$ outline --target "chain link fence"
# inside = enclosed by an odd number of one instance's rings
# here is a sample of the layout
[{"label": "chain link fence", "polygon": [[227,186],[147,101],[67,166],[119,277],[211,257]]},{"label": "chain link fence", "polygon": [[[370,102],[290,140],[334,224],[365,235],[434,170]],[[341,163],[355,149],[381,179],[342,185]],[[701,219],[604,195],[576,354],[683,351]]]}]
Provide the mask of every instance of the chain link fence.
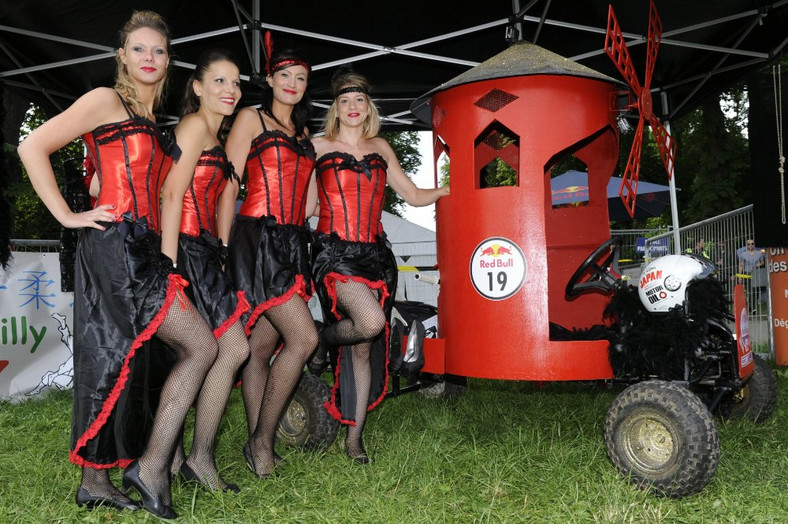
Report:
[{"label": "chain link fence", "polygon": [[[768,273],[766,266],[766,249],[755,245],[752,241],[754,237],[754,226],[752,204],[739,209],[705,220],[678,228],[679,250],[705,256],[714,262],[718,269],[717,277],[725,284],[726,293],[732,304],[734,285],[740,283],[744,284],[747,307],[749,314],[749,327],[755,351],[773,354],[773,340],[771,330],[771,305]],[[647,262],[665,254],[676,254],[676,249],[673,232],[666,232],[646,237],[645,244],[644,261]],[[763,264],[752,263],[760,254],[763,258]]]}]

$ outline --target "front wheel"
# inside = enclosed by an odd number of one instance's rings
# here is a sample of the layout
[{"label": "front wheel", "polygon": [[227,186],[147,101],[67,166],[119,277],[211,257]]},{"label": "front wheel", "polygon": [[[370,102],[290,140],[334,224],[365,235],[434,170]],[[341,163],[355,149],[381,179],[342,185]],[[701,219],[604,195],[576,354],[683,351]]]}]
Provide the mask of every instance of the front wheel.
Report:
[{"label": "front wheel", "polygon": [[669,382],[654,380],[632,385],[619,394],[609,409],[605,422],[605,441],[609,458],[619,472],[639,488],[648,490],[655,494],[678,498],[698,492],[710,481],[716,471],[720,451],[717,431],[711,414],[698,397],[686,388]]},{"label": "front wheel", "polygon": [[765,359],[758,355],[754,355],[754,372],[744,387],[734,392],[728,405],[728,413],[731,418],[745,418],[753,422],[761,422],[769,418],[773,413],[777,404],[778,390],[777,380],[773,371]]},{"label": "front wheel", "polygon": [[281,417],[277,433],[279,440],[292,447],[300,447],[312,450],[323,450],[328,448],[336,438],[339,423],[327,411],[323,404],[330,399],[330,389],[326,383],[316,376],[310,373],[303,373],[298,386],[295,391],[291,400]]}]

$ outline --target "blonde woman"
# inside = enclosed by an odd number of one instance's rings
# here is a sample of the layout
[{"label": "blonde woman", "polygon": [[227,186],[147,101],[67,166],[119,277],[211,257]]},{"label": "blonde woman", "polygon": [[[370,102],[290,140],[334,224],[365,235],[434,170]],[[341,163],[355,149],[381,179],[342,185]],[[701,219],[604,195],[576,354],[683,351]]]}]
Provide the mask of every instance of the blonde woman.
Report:
[{"label": "blonde woman", "polygon": [[[154,111],[161,100],[169,62],[170,32],[162,17],[150,11],[134,12],[120,33],[115,88],[97,88],[80,97],[70,108],[39,127],[18,147],[20,155],[36,192],[56,219],[67,228],[83,228],[78,244],[75,270],[74,325],[74,400],[71,461],[82,467],[82,481],[75,498],[78,505],[91,509],[98,506],[133,510],[140,506],[113,486],[107,473],[111,467],[124,467],[123,488],[135,488],[142,498],[141,506],[164,519],[177,516],[171,506],[169,466],[179,430],[216,355],[218,346],[205,320],[182,293],[187,282],[174,272],[174,259],[160,252],[160,191],[175,155],[156,125]],[[58,190],[49,155],[81,135],[96,171],[98,195],[96,207],[83,213],[72,213]],[[148,375],[154,372],[146,362],[135,359],[135,354],[154,333],[176,351],[178,359],[162,387],[155,416],[145,412],[146,406],[155,406],[157,398],[145,399]],[[164,361],[154,354],[150,362]]]},{"label": "blonde woman", "polygon": [[335,74],[332,85],[335,98],[326,115],[324,137],[314,138],[319,204],[319,218],[313,254],[313,274],[328,326],[321,332],[321,340],[334,349],[337,362],[329,412],[342,423],[347,425],[346,452],[357,464],[368,464],[370,460],[361,439],[367,411],[381,402],[387,389],[388,324],[397,281],[397,267],[381,223],[386,183],[409,204],[415,206],[429,205],[449,193],[448,188],[418,189],[404,173],[390,145],[377,134],[381,125],[377,110],[370,98],[370,85],[364,77],[352,72]]}]

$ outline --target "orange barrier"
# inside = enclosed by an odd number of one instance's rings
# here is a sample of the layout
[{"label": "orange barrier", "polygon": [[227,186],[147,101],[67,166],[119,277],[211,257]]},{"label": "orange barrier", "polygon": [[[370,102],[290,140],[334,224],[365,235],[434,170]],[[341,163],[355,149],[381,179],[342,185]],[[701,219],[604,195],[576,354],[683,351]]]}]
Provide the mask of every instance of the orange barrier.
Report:
[{"label": "orange barrier", "polygon": [[775,362],[779,365],[788,365],[788,256],[784,248],[768,248],[767,265],[769,275],[772,312],[771,321],[773,325]]}]

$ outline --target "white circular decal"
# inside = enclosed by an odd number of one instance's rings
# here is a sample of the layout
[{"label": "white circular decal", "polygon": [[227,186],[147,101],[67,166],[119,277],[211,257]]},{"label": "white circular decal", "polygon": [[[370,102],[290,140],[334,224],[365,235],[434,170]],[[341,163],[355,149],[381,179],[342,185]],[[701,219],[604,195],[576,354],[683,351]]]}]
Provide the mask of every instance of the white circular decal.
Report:
[{"label": "white circular decal", "polygon": [[476,247],[472,255],[470,263],[470,276],[475,289],[484,297],[493,300],[501,300],[510,297],[520,289],[524,281],[527,270],[527,264],[521,249],[514,243],[508,239],[500,237],[493,237],[485,240]]}]

